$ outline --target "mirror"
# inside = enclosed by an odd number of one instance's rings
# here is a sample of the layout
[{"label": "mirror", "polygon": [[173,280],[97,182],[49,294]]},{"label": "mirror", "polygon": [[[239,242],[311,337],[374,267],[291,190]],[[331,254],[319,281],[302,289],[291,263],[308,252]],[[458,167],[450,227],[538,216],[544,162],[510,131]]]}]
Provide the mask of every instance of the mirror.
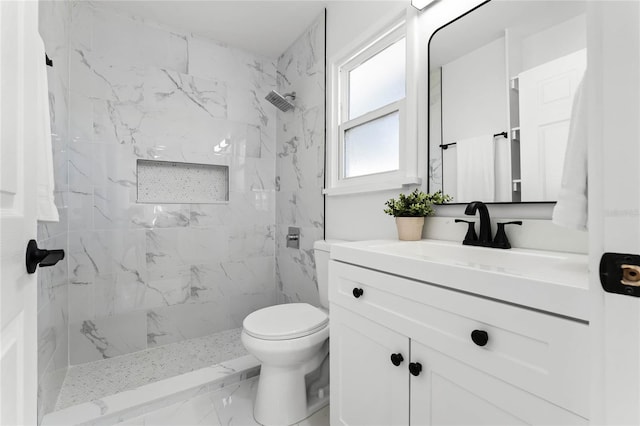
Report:
[{"label": "mirror", "polygon": [[465,203],[475,200],[490,202],[552,202],[557,200],[569,131],[573,99],[586,69],[586,1],[504,1],[494,0],[485,3],[434,32],[429,44],[429,163],[430,191],[440,190],[454,197],[454,203]]}]

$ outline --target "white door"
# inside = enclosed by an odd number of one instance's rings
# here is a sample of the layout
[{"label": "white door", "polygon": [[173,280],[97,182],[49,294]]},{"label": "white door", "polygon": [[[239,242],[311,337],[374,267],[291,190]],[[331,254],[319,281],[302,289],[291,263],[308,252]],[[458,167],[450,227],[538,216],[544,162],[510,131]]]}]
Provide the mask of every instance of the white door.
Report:
[{"label": "white door", "polygon": [[519,76],[520,128],[521,179],[522,200],[531,201],[556,201],[559,192],[569,131],[572,106],[575,93],[586,68],[587,53],[585,49],[538,66],[523,72]]},{"label": "white door", "polygon": [[[370,426],[382,426],[407,425],[409,420],[409,374],[407,368],[409,356],[409,339],[397,333],[360,316],[332,304],[331,309],[330,345],[331,361],[331,411],[331,425]],[[397,366],[390,359],[394,353]]]},{"label": "white door", "polygon": [[34,153],[36,136],[34,123],[36,99],[36,60],[45,61],[33,54],[37,49],[38,2],[24,0],[20,1],[0,1],[0,242],[0,425],[35,425],[37,421],[37,309],[36,274],[27,274],[25,264],[25,253],[28,240],[36,238],[36,219],[35,198],[36,190]]},{"label": "white door", "polygon": [[417,376],[411,376],[410,424],[414,426],[421,425],[457,425],[461,426],[476,425],[496,426],[501,425],[588,425],[588,420],[535,396],[528,392],[480,370],[412,340],[411,345],[411,362],[421,364],[422,369]]}]

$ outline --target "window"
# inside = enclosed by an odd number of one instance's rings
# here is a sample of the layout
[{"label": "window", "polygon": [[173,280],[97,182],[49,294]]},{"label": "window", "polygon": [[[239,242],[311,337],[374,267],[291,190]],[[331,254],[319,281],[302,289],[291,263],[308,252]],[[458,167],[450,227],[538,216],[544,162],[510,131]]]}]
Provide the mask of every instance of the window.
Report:
[{"label": "window", "polygon": [[[372,37],[358,49],[351,49],[350,54],[344,55],[343,60],[333,61],[332,72],[332,93],[333,97],[329,163],[329,183],[325,193],[344,193],[391,188],[420,182],[416,177],[407,179],[406,103],[407,91],[407,44],[406,25],[403,21]],[[414,168],[410,174],[416,175]]]},{"label": "window", "polygon": [[344,130],[343,171],[343,178],[347,178],[397,170],[399,166],[399,138],[400,130],[399,125],[400,115],[398,110],[380,117],[375,118],[368,122]]},{"label": "window", "polygon": [[348,71],[348,89],[349,93],[348,106],[348,118],[352,119],[371,111],[405,98],[406,62],[406,39],[403,37],[354,68]]}]

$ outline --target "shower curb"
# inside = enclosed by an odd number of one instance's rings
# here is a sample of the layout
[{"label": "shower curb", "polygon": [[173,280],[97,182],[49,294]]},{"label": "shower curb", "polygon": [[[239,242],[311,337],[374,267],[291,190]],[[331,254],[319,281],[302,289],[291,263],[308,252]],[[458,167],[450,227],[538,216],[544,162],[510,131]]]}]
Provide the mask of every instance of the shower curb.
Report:
[{"label": "shower curb", "polygon": [[134,417],[142,415],[170,404],[219,389],[223,387],[259,375],[259,361],[250,354],[242,357],[186,373],[111,395],[89,402],[79,404],[45,415],[40,426],[101,425],[112,425]]}]

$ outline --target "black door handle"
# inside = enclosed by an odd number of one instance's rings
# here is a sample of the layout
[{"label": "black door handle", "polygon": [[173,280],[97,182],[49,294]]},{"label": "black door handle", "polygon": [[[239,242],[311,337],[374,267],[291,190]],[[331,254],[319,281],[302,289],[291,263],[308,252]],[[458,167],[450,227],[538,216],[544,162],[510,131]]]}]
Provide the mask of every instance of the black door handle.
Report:
[{"label": "black door handle", "polygon": [[392,353],[390,358],[393,365],[398,366],[402,363],[404,359],[401,353],[394,353],[393,355]]},{"label": "black door handle", "polygon": [[26,253],[26,269],[29,274],[33,274],[36,270],[37,266],[46,267],[55,265],[59,261],[63,259],[65,255],[64,250],[59,249],[57,250],[53,250],[39,249],[35,240],[30,240],[28,243]]},{"label": "black door handle", "polygon": [[355,298],[358,298],[362,296],[364,292],[362,288],[354,288],[352,293]]}]

